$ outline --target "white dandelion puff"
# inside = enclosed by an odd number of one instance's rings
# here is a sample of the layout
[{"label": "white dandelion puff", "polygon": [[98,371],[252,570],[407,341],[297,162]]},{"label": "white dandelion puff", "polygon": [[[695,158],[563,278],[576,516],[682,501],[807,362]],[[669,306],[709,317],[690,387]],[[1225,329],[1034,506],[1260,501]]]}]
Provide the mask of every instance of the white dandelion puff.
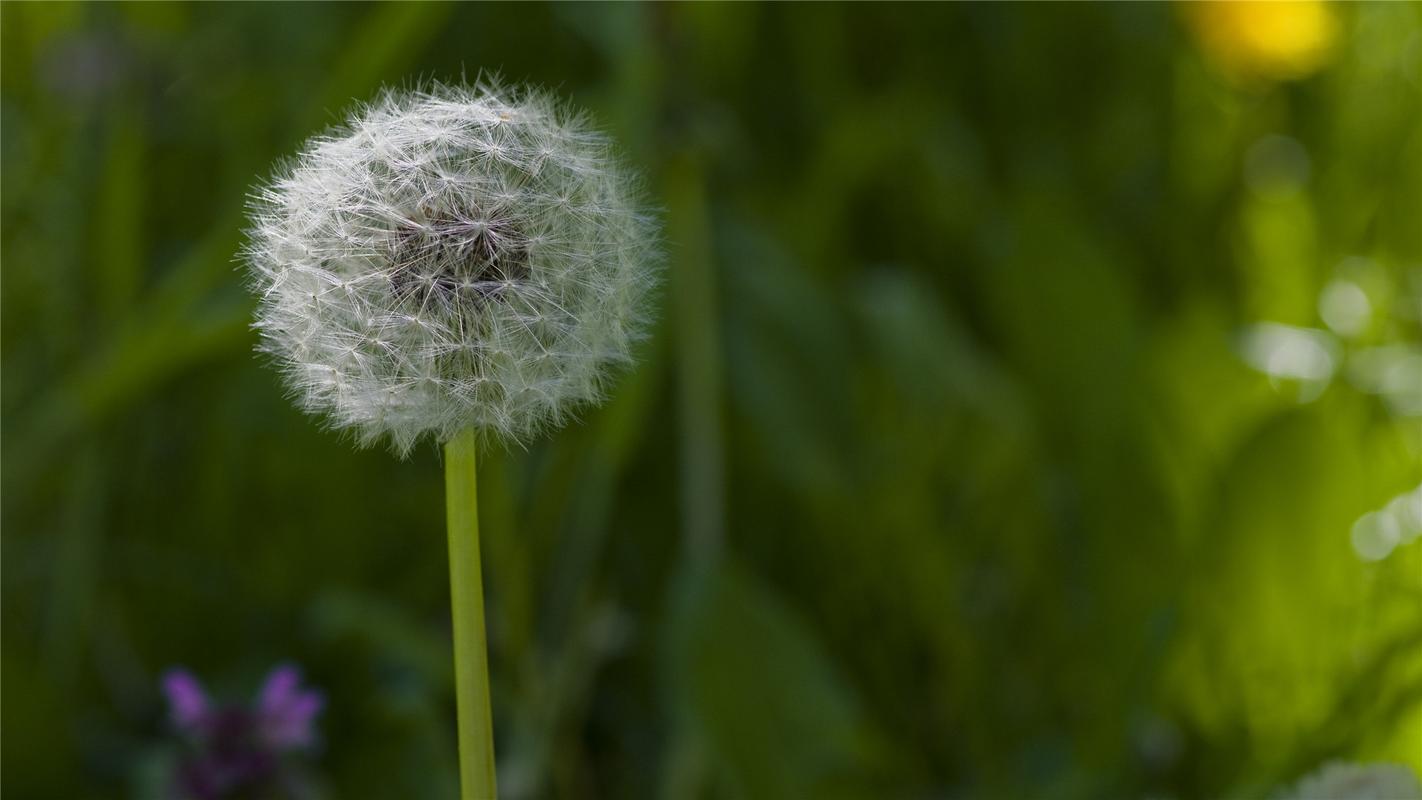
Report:
[{"label": "white dandelion puff", "polygon": [[368,445],[384,437],[403,455],[425,435],[444,442],[468,427],[487,437],[519,441],[564,422],[577,408],[601,400],[610,367],[630,362],[630,350],[648,324],[647,299],[658,263],[655,222],[639,209],[638,179],[618,162],[608,139],[590,127],[586,118],[541,91],[437,86],[410,92],[388,92],[331,132],[315,137],[253,197],[246,259],[259,301],[254,327],[300,404]]}]

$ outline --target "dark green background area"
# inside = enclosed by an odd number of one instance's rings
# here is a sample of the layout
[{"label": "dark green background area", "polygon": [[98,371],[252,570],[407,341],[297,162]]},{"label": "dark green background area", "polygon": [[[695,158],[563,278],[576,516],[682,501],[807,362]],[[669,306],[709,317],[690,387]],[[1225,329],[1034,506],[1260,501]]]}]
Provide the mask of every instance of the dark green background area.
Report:
[{"label": "dark green background area", "polygon": [[[1338,42],[1321,72],[1287,84],[1228,78],[1200,49],[1174,5],[4,5],[0,15],[3,206],[3,792],[11,798],[155,798],[171,753],[157,677],[182,663],[226,697],[249,695],[274,662],[294,660],[329,697],[317,767],[330,798],[453,798],[456,777],[441,465],[433,443],[404,460],[351,444],[291,407],[276,374],[256,357],[239,251],[244,198],[278,160],[382,87],[491,74],[548,87],[589,109],[642,171],[665,223],[667,266],[655,332],[607,405],[532,447],[486,453],[480,474],[499,767],[506,798],[1258,798],[1331,759],[1422,763],[1422,543],[1366,563],[1349,544],[1353,522],[1422,482],[1422,424],[1346,378],[1305,389],[1251,369],[1240,341],[1261,321],[1319,328],[1318,293],[1345,271],[1368,264],[1375,323],[1344,347],[1418,347],[1422,305],[1422,6],[1403,4],[1337,6]],[[1297,157],[1270,179],[1270,152]]]}]

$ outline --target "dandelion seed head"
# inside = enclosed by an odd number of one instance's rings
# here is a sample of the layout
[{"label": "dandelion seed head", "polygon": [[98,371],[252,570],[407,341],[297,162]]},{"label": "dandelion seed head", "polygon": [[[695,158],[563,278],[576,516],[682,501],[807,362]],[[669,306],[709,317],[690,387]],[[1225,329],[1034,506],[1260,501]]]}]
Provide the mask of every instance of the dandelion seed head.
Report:
[{"label": "dandelion seed head", "polygon": [[541,91],[512,91],[488,84],[470,88],[438,85],[415,91],[386,93],[331,132],[315,137],[253,197],[246,259],[259,302],[254,328],[300,404],[368,445],[385,438],[402,455],[426,435],[442,442],[468,426],[491,438],[521,442],[602,398],[610,369],[626,362],[648,322],[647,299],[658,263],[655,221],[641,210],[637,177],[620,165],[609,141],[578,114]]}]

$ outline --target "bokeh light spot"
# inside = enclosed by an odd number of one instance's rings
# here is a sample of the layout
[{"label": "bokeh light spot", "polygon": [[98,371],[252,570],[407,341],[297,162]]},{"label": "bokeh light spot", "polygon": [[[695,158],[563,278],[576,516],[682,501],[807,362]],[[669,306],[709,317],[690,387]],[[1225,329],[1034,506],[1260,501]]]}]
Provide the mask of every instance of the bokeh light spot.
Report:
[{"label": "bokeh light spot", "polygon": [[1285,381],[1299,381],[1299,402],[1307,402],[1316,398],[1328,385],[1340,360],[1339,346],[1332,336],[1323,331],[1274,323],[1261,323],[1253,326],[1245,333],[1241,347],[1243,359],[1254,368],[1270,376],[1277,388],[1281,388]]},{"label": "bokeh light spot", "polygon": [[1345,337],[1357,336],[1366,330],[1371,320],[1372,310],[1371,304],[1365,291],[1355,283],[1340,279],[1332,282],[1324,289],[1319,298],[1319,313],[1325,324],[1336,333]]}]

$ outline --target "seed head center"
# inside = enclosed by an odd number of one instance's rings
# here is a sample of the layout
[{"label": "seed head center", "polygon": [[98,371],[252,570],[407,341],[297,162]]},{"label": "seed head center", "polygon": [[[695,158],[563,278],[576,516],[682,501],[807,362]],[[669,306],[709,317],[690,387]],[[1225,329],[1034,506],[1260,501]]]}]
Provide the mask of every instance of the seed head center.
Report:
[{"label": "seed head center", "polygon": [[488,213],[472,208],[462,212],[425,213],[423,222],[403,224],[395,230],[392,242],[390,284],[397,298],[421,307],[466,302],[481,303],[498,297],[528,276],[529,242],[521,224],[509,214]]}]

